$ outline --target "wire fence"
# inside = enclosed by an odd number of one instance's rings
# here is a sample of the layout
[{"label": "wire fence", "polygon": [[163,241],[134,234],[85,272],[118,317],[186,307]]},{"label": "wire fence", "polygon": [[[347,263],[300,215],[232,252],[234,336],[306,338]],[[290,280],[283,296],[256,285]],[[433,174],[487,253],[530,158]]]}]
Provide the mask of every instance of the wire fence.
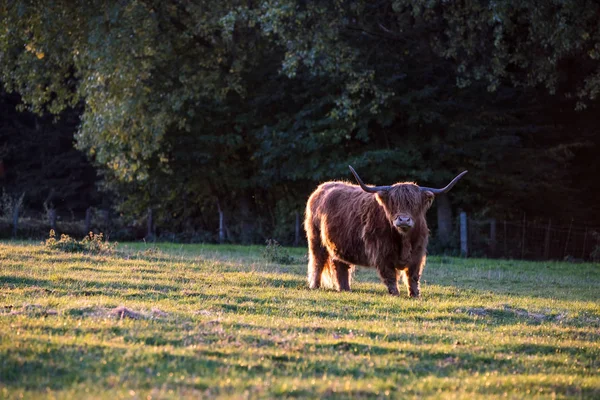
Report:
[{"label": "wire fence", "polygon": [[546,221],[529,221],[525,218],[520,221],[498,221],[493,219],[479,220],[468,218],[467,241],[468,256],[484,256],[492,258],[502,258],[544,260],[593,261],[600,260],[600,227],[593,228],[576,224],[572,221],[569,225],[557,225],[550,219]]}]

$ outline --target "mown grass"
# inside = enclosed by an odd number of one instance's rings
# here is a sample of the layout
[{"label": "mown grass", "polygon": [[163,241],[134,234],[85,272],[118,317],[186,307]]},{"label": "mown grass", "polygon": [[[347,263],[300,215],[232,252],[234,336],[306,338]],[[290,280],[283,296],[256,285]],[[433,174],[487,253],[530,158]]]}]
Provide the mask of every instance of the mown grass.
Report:
[{"label": "mown grass", "polygon": [[[600,398],[600,265],[588,264],[543,263],[431,257],[425,270],[421,300],[390,297],[373,270],[358,269],[352,293],[307,290],[304,264],[284,266],[265,262],[261,257],[262,247],[158,244],[156,248],[140,244],[121,244],[114,255],[99,256],[51,251],[32,243],[0,243],[0,398],[276,398]],[[292,256],[301,258],[306,250],[290,249]]]}]

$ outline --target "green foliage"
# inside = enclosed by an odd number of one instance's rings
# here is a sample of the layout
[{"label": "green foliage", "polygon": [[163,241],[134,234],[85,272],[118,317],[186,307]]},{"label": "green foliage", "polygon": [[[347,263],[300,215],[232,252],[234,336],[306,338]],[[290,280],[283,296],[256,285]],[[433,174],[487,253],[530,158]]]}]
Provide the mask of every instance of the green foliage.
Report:
[{"label": "green foliage", "polygon": [[42,204],[53,205],[59,214],[65,215],[72,210],[79,216],[89,207],[100,203],[98,191],[95,185],[98,179],[96,171],[84,153],[73,148],[74,135],[78,127],[81,108],[70,109],[56,116],[46,114],[42,116],[27,112],[18,112],[16,108],[21,101],[20,95],[6,93],[0,89],[0,144],[0,185],[10,193],[25,193],[23,209],[27,211],[42,211]]},{"label": "green foliage", "polygon": [[26,193],[22,193],[19,197],[18,195],[13,196],[6,192],[5,188],[2,189],[2,194],[0,198],[0,211],[4,218],[11,219],[15,210],[18,210],[22,208],[23,202]]},{"label": "green foliage", "polygon": [[[497,3],[430,1],[331,2],[267,1],[257,4],[236,1],[174,2],[55,2],[42,8],[34,1],[20,0],[0,9],[0,59],[0,81],[8,91],[17,91],[32,111],[55,113],[80,103],[83,109],[76,143],[103,171],[103,187],[111,191],[120,211],[137,218],[151,207],[157,224],[182,232],[217,231],[217,207],[225,213],[231,240],[257,243],[277,231],[276,212],[288,215],[300,210],[310,190],[326,179],[350,179],[346,166],[350,163],[373,181],[382,184],[411,179],[430,186],[443,185],[462,168],[471,170],[467,182],[453,191],[453,199],[465,209],[487,208],[493,214],[526,213],[582,213],[586,208],[560,197],[562,184],[573,180],[566,167],[592,143],[600,79],[598,7],[597,3],[514,1]],[[539,211],[539,194],[548,200],[546,210]],[[572,114],[574,108],[590,107],[589,113]]]},{"label": "green foliage", "polygon": [[49,237],[44,243],[46,248],[52,250],[57,250],[72,253],[84,253],[98,255],[106,255],[113,254],[117,245],[117,242],[110,243],[105,241],[102,233],[96,234],[89,232],[89,234],[80,241],[78,241],[66,234],[62,234],[59,240],[56,240],[56,234],[54,230],[50,230]]}]

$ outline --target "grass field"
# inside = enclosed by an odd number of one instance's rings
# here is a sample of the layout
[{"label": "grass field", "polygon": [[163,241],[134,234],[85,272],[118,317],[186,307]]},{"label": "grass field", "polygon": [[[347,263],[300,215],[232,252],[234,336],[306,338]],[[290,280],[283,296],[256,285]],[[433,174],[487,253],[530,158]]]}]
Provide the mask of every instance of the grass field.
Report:
[{"label": "grass field", "polygon": [[[121,244],[113,256],[96,256],[47,250],[37,243],[0,243],[0,398],[226,398],[270,398],[281,397],[314,398],[600,398],[600,265],[430,257],[424,274],[421,300],[390,297],[374,270],[358,269],[351,294],[307,289],[304,264],[286,266],[266,262],[261,256],[262,247]],[[306,251],[292,248],[291,252],[300,259]]]}]

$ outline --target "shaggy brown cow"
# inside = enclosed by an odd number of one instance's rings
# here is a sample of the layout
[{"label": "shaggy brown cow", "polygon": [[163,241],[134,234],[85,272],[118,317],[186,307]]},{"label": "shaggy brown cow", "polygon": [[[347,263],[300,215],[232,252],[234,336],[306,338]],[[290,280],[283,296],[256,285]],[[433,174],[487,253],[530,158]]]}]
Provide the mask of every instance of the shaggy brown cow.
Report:
[{"label": "shaggy brown cow", "polygon": [[366,186],[353,168],[349,167],[360,186],[342,182],[328,182],[320,185],[312,194],[307,203],[305,223],[309,247],[308,281],[310,288],[318,288],[322,285],[332,286],[341,291],[349,291],[354,265],[375,267],[391,295],[399,295],[398,280],[402,272],[410,297],[420,296],[420,278],[425,264],[429,230],[426,223],[425,214],[432,203],[435,195],[449,191],[467,171],[461,173],[445,187],[441,189],[421,187],[411,182],[402,182],[389,186]]}]

